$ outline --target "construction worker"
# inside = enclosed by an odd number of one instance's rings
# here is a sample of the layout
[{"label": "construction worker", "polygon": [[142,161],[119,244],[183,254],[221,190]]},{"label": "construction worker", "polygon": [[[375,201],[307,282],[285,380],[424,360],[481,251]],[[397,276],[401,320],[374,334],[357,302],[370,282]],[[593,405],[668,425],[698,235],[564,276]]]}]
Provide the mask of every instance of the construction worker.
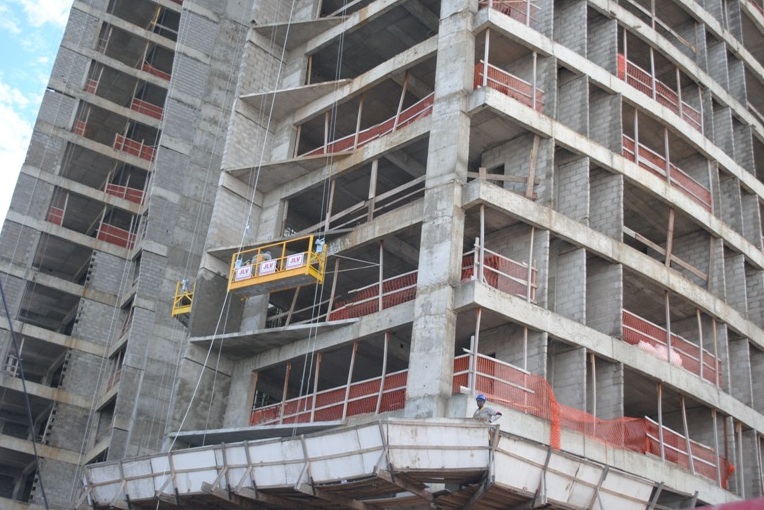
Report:
[{"label": "construction worker", "polygon": [[491,407],[486,404],[486,398],[483,394],[479,394],[476,398],[477,408],[473,414],[473,418],[490,423],[497,421],[502,417],[502,413]]}]

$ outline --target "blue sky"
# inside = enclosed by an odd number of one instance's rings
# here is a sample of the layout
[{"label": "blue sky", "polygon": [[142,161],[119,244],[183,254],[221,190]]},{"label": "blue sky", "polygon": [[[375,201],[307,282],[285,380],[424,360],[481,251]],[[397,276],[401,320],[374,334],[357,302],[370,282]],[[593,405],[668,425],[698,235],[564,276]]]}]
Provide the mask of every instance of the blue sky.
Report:
[{"label": "blue sky", "polygon": [[0,224],[4,220],[18,173],[22,165],[39,107],[68,15],[73,0],[0,0],[0,89],[0,160],[2,164],[0,178]]}]

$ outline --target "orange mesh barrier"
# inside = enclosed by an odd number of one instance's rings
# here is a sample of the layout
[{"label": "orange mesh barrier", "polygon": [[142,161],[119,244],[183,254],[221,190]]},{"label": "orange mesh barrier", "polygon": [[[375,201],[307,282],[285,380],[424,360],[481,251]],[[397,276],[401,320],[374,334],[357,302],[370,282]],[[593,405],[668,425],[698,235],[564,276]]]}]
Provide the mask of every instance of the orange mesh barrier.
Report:
[{"label": "orange mesh barrier", "polygon": [[88,79],[85,84],[84,89],[86,92],[90,93],[94,93],[97,91],[98,85],[99,84],[98,80],[92,79]]},{"label": "orange mesh barrier", "polygon": [[668,352],[665,329],[642,318],[624,309],[622,313],[623,327],[623,340],[638,347],[645,352],[661,359],[666,360],[691,372],[714,384],[721,383],[722,362],[710,352],[691,342],[675,334],[671,333],[671,356],[666,356]]},{"label": "orange mesh barrier", "polygon": [[679,94],[660,81],[654,79],[651,74],[633,63],[627,60],[623,54],[618,54],[618,78],[625,81],[630,85],[646,95],[651,97],[664,106],[668,108],[688,122],[697,131],[702,132],[702,128],[700,112],[688,104],[679,100]]},{"label": "orange mesh barrier", "polygon": [[537,21],[538,17],[539,8],[528,0],[480,0],[480,8],[489,7],[498,11],[524,24],[529,25],[531,21]]},{"label": "orange mesh barrier", "polygon": [[[360,317],[380,311],[379,285],[372,285],[355,291],[352,298],[346,301],[338,301],[336,307],[329,315],[329,320],[337,320]],[[381,302],[382,309],[386,309],[414,299],[416,294],[417,273],[416,271],[383,281]]]},{"label": "orange mesh barrier", "polygon": [[[639,166],[662,178],[666,179],[666,171],[668,170],[670,184],[680,189],[707,210],[711,212],[711,195],[710,191],[672,163],[667,164],[667,160],[642,144],[638,144],[638,152]],[[625,158],[633,162],[636,160],[635,151],[635,143],[633,139],[623,134],[623,154]]]},{"label": "orange mesh barrier", "polygon": [[[485,283],[501,291],[523,298],[528,298],[528,266],[500,255],[485,251],[488,253],[484,257],[483,276]],[[463,256],[463,266],[461,281],[469,280],[475,273],[475,261],[474,252],[469,252]],[[537,270],[533,267],[530,272],[531,281],[530,300],[535,303],[536,279]]]},{"label": "orange mesh barrier", "polygon": [[535,106],[533,103],[534,96],[533,85],[513,75],[481,60],[475,67],[474,76],[474,88],[476,89],[484,85],[500,92],[521,102],[527,106],[534,108],[538,111],[543,111],[544,93],[539,89],[535,88]]},{"label": "orange mesh barrier", "polygon": [[72,132],[81,136],[84,136],[85,134],[86,129],[87,125],[85,121],[81,120],[75,120],[75,121],[72,128]]},{"label": "orange mesh barrier", "polygon": [[432,111],[434,96],[430,94],[413,105],[402,111],[397,115],[383,122],[361,131],[344,137],[334,141],[325,146],[319,147],[304,154],[306,156],[343,152],[358,148],[374,140],[406,126],[418,119],[429,115]]}]

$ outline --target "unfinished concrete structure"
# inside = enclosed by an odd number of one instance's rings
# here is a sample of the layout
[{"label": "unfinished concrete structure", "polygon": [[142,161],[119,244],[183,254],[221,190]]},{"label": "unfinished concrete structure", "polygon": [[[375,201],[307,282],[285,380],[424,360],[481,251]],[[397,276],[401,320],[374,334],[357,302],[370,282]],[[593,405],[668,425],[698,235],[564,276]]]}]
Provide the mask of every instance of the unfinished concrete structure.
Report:
[{"label": "unfinished concrete structure", "polygon": [[[217,508],[297,506],[487,508],[549,505],[559,508],[682,508],[763,494],[764,264],[762,221],[764,126],[764,8],[752,0],[562,0],[285,0],[256,2],[241,19],[253,22],[245,43],[224,38],[233,58],[205,63],[237,74],[231,117],[215,94],[202,96],[221,108],[212,113],[201,103],[202,120],[226,126],[226,139],[204,155],[189,153],[198,175],[220,175],[212,213],[196,215],[194,233],[207,231],[203,246],[186,231],[160,231],[152,252],[168,269],[145,276],[146,248],[138,258],[145,306],[152,314],[131,319],[141,336],[125,345],[138,356],[177,332],[178,376],[154,379],[170,415],[157,420],[142,399],[156,399],[121,383],[117,398],[130,399],[133,415],[113,414],[107,462],[86,468],[82,503],[132,508],[181,503]],[[174,224],[163,207],[199,191],[168,164],[164,187],[161,141],[146,212],[150,234],[154,221]],[[473,394],[484,393],[504,414],[500,430],[470,421]],[[159,449],[159,431],[145,447],[117,439],[161,427],[169,440],[151,457],[119,461]],[[89,354],[95,362],[111,358],[124,372],[142,364],[111,349]],[[8,272],[22,286],[40,284],[33,265]],[[195,82],[190,66],[184,75],[173,70],[170,91]],[[205,9],[187,0],[180,18]],[[160,141],[174,118],[166,111]],[[195,282],[180,267],[194,268]],[[183,321],[169,326],[170,312]]]}]

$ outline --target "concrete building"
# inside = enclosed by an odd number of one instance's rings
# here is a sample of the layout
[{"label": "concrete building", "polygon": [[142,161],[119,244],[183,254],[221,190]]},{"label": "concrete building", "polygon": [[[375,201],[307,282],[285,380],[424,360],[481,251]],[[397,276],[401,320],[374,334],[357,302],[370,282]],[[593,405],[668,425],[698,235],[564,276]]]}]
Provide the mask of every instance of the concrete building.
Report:
[{"label": "concrete building", "polygon": [[[30,440],[41,435],[42,479],[60,505],[130,508],[182,505],[203,508],[373,508],[685,508],[764,495],[764,262],[762,220],[764,153],[764,8],[759,0],[354,0],[136,2],[115,1],[76,3],[9,217],[2,231],[3,282],[22,347],[21,364],[4,335],[0,442],[0,496],[40,504]],[[471,419],[479,392],[504,416],[493,426]],[[35,426],[24,420],[24,394],[16,367],[24,367]]]}]

